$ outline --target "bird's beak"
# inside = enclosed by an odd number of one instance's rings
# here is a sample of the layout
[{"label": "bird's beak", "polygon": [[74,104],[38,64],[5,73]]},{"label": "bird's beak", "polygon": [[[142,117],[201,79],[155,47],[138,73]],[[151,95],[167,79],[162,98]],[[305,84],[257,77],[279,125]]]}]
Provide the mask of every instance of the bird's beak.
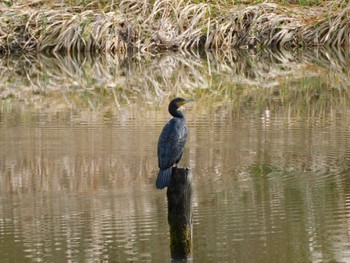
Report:
[{"label": "bird's beak", "polygon": [[182,105],[186,104],[190,102],[194,102],[194,98],[189,98],[191,99],[186,99],[184,100]]}]

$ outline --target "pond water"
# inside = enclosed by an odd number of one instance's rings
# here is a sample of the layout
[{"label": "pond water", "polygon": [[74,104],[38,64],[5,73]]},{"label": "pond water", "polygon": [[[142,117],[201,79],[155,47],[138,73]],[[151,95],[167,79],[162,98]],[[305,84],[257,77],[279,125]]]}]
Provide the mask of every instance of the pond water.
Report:
[{"label": "pond water", "polygon": [[169,235],[167,213],[166,190],[156,190],[154,185],[158,170],[156,148],[159,133],[170,117],[166,110],[169,100],[175,96],[194,97],[196,102],[184,107],[190,134],[180,166],[191,167],[193,182],[193,262],[350,262],[350,54],[337,50],[319,50],[288,52],[264,50],[257,52],[243,50],[220,54],[163,54],[151,57],[91,57],[82,55],[51,57],[40,55],[0,58],[0,106],[0,262],[170,262]]}]

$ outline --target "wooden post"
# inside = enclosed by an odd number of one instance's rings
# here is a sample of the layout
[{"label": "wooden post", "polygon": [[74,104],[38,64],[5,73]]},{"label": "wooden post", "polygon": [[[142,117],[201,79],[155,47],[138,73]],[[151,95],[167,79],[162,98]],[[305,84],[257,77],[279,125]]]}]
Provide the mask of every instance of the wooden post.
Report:
[{"label": "wooden post", "polygon": [[186,168],[174,168],[172,170],[172,175],[170,184],[167,190],[168,210],[168,221],[170,228],[170,244],[171,256],[174,260],[191,258],[192,254],[192,190],[190,169]]}]

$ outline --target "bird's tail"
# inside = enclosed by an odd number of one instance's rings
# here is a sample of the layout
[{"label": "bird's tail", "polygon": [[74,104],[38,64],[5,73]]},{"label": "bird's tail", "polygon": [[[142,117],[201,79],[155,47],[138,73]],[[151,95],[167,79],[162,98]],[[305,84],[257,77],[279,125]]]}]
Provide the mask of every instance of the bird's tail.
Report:
[{"label": "bird's tail", "polygon": [[162,189],[169,186],[172,172],[172,167],[165,169],[160,169],[156,182],[156,186],[158,189]]}]

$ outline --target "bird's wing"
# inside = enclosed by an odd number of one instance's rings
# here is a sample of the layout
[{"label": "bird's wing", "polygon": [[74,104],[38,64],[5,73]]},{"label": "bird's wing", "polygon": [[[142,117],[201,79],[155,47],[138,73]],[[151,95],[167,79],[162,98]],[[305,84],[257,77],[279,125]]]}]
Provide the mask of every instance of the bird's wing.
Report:
[{"label": "bird's wing", "polygon": [[163,169],[168,168],[174,165],[176,161],[180,159],[184,149],[186,141],[187,135],[187,128],[185,123],[180,123],[172,120],[167,123],[162,132],[159,138],[158,147],[158,163],[160,168]]}]

